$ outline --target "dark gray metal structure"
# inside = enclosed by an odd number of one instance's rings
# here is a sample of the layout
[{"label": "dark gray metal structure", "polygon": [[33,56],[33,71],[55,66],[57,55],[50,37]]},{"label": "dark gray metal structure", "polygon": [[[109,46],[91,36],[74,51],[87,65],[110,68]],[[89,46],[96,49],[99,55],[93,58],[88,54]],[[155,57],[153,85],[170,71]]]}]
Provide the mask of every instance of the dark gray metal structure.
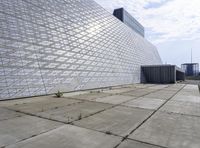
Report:
[{"label": "dark gray metal structure", "polygon": [[120,9],[115,9],[113,13],[114,16],[118,18],[118,19],[124,23],[132,29],[139,34],[144,37],[145,35],[145,31],[143,26],[131,15],[123,8],[118,8]]},{"label": "dark gray metal structure", "polygon": [[141,69],[141,83],[159,83],[163,84],[172,83],[176,83],[178,81],[184,81],[185,79],[185,75],[183,71],[181,69],[174,65],[151,65],[149,66],[142,66]]},{"label": "dark gray metal structure", "polygon": [[197,63],[184,63],[186,64],[182,64],[181,67],[184,72],[185,72],[186,76],[198,76],[199,74],[199,64]]}]

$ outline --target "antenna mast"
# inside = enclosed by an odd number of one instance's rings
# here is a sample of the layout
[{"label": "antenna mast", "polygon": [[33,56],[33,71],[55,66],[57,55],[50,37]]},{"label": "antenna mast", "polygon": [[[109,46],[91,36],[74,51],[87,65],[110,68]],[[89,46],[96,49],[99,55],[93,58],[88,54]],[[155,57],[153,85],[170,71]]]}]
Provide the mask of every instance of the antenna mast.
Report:
[{"label": "antenna mast", "polygon": [[191,64],[193,61],[193,50],[191,48]]}]

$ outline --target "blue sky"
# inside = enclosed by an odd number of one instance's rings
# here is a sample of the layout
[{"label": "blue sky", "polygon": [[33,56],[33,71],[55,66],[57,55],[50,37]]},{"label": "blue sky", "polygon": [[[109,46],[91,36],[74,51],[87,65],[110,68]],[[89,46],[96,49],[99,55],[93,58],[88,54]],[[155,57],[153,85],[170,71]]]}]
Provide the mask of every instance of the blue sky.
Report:
[{"label": "blue sky", "polygon": [[179,66],[183,63],[191,62],[191,48],[193,52],[193,62],[200,63],[200,0],[94,0],[111,13],[116,8],[123,7],[139,21],[145,28],[146,34],[146,38],[155,45],[157,46],[158,50],[163,61],[163,63],[171,64],[175,64]]}]

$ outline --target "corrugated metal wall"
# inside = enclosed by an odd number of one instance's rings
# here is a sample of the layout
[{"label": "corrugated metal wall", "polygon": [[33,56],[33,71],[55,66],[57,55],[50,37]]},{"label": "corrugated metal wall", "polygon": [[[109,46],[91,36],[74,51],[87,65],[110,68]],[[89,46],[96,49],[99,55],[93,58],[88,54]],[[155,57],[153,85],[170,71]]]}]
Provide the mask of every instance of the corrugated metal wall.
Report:
[{"label": "corrugated metal wall", "polygon": [[141,82],[144,83],[175,83],[176,81],[176,67],[174,66],[168,65],[170,66],[142,66],[141,69]]}]

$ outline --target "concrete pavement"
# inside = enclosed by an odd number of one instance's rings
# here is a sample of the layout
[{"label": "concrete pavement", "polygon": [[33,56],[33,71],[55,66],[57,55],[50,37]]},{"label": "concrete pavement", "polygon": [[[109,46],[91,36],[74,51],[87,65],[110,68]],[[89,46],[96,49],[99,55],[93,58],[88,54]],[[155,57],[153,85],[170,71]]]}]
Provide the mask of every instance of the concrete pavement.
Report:
[{"label": "concrete pavement", "polygon": [[164,147],[175,148],[200,148],[200,95],[197,85],[186,85],[182,84],[164,85],[159,85],[151,84],[147,85],[141,84],[135,84],[133,85],[126,85],[88,91],[84,91],[71,93],[65,93],[63,98],[56,98],[53,96],[47,96],[0,102],[0,148],[77,148],[160,148]]}]

